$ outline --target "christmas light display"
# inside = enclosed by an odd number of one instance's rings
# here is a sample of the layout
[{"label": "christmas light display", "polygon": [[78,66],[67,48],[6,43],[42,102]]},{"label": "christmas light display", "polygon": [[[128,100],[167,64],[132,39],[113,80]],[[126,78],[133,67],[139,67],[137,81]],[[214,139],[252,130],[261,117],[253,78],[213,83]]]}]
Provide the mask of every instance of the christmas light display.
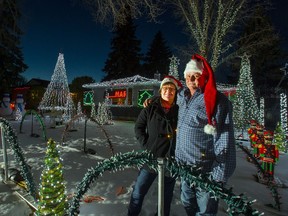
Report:
[{"label": "christmas light display", "polygon": [[180,60],[176,57],[173,55],[170,59],[169,57],[170,61],[169,70],[169,75],[170,75],[176,78],[177,79],[179,79],[178,66],[180,64]]},{"label": "christmas light display", "polygon": [[96,119],[96,110],[94,101],[91,105],[91,111],[90,116],[92,119]]},{"label": "christmas light display", "polygon": [[[122,154],[113,155],[112,157],[101,162],[93,168],[89,169],[82,180],[77,187],[77,192],[72,201],[66,214],[62,210],[66,208],[67,202],[65,193],[65,186],[63,180],[62,172],[59,157],[56,144],[53,140],[49,140],[45,160],[46,169],[43,172],[40,199],[43,194],[44,196],[44,190],[49,194],[45,197],[46,201],[42,200],[43,204],[39,202],[39,206],[44,205],[42,206],[48,207],[45,202],[49,203],[52,199],[51,194],[55,195],[53,205],[59,203],[58,207],[51,209],[50,207],[46,210],[53,211],[52,215],[58,215],[56,211],[61,209],[60,215],[78,215],[81,198],[87,191],[93,182],[106,171],[116,171],[135,166],[139,168],[146,164],[152,169],[157,169],[157,160],[148,152],[144,151],[134,152],[134,151]],[[247,215],[263,215],[251,207],[254,201],[247,201],[247,198],[242,194],[236,195],[232,192],[232,188],[227,189],[215,182],[211,181],[209,174],[203,175],[199,169],[195,167],[179,164],[173,160],[166,160],[166,169],[172,176],[181,177],[193,184],[200,187],[205,190],[213,193],[215,197],[222,199],[227,203],[228,207],[227,211],[229,215],[237,215],[242,214]],[[21,169],[21,174],[23,175],[29,191],[32,196],[36,199],[36,191],[31,173],[24,159],[22,151],[17,141],[17,137],[11,127],[5,119],[0,118],[0,122],[4,127],[5,133],[5,137],[11,145],[14,151],[15,157]],[[277,207],[280,211],[280,198],[277,191],[277,187],[269,182],[268,186],[271,190],[273,196],[277,203],[272,207]],[[56,188],[60,188],[60,194]],[[46,213],[40,213],[41,215],[45,215]],[[46,177],[46,181],[43,181]]]},{"label": "christmas light display", "polygon": [[21,121],[22,119],[22,113],[19,107],[17,107],[15,114],[15,120],[17,121]]},{"label": "christmas light display", "polygon": [[[210,180],[209,174],[206,175],[202,174],[201,169],[191,166],[179,164],[174,160],[170,160],[166,161],[166,170],[171,173],[172,176],[177,177],[182,177],[190,183],[200,187],[205,190],[213,193],[215,197],[222,199],[227,203],[228,207],[227,211],[229,215],[234,215],[243,214],[248,216],[255,215],[262,215],[262,213],[252,208],[251,204],[255,201],[247,201],[247,199],[243,194],[239,195],[235,195],[232,191],[233,188],[227,189],[215,182]],[[157,160],[149,152],[145,151],[135,152],[127,152],[129,153],[118,154],[97,164],[94,168],[90,168],[87,172],[82,180],[77,186],[77,190],[70,205],[69,211],[69,215],[73,216],[79,214],[80,201],[83,196],[88,190],[90,186],[98,177],[103,175],[105,171],[110,171],[114,172],[125,169],[131,167],[137,167],[138,169],[145,164],[152,169],[157,170]]]},{"label": "christmas light display", "polygon": [[54,110],[59,111],[59,110],[68,112],[65,114],[69,116],[72,111],[71,109],[73,106],[73,102],[70,93],[68,83],[65,66],[64,59],[64,55],[61,53],[59,53],[58,59],[55,67],[54,72],[51,78],[51,82],[50,82],[44,95],[40,103],[38,108],[39,110],[48,111],[52,111]]},{"label": "christmas light display", "polygon": [[42,132],[43,138],[46,142],[47,138],[45,125],[41,116],[34,110],[27,110],[22,118],[20,125],[20,130],[19,128],[20,133],[22,133],[22,129],[23,123],[27,115],[32,115],[32,120],[33,122],[33,117],[34,115],[40,124]]},{"label": "christmas light display", "polygon": [[64,144],[66,135],[68,134],[66,133],[70,130],[70,131],[74,131],[77,129],[72,129],[70,128],[74,127],[74,125],[76,121],[76,120],[80,120],[80,121],[86,118],[86,115],[85,115],[82,113],[78,115],[76,115],[68,121],[68,124],[67,122],[64,130],[62,134],[61,143]]},{"label": "christmas light display", "polygon": [[77,104],[77,114],[78,116],[82,114],[83,114],[82,111],[81,103],[80,100]]},{"label": "christmas light display", "polygon": [[[284,144],[286,148],[286,151],[284,152],[287,152],[288,144],[288,138],[287,140],[288,134],[288,129],[287,112],[287,95],[285,93],[281,93],[280,96],[280,115],[281,125],[284,132],[286,136],[285,144]],[[287,69],[287,65],[286,63],[286,67]]]},{"label": "christmas light display", "polygon": [[262,163],[261,165],[264,171],[264,176],[268,178],[274,179],[274,170],[275,164],[279,159],[279,152],[277,147],[273,142],[272,143],[274,134],[273,131],[265,130],[264,133],[264,143],[260,146],[259,147],[259,156]]},{"label": "christmas light display", "polygon": [[49,139],[47,143],[47,147],[46,154],[44,162],[45,162],[45,166],[42,172],[41,177],[41,182],[39,192],[38,209],[36,215],[40,216],[45,215],[62,216],[66,213],[68,205],[66,193],[66,186],[64,181],[63,172],[62,168],[63,168],[57,147],[56,142],[51,139]]},{"label": "christmas light display", "polygon": [[159,81],[156,79],[150,79],[139,75],[135,75],[135,76],[119,79],[97,83],[92,83],[83,85],[84,88],[92,88],[92,89],[96,87],[109,87],[129,86],[127,85],[132,86],[137,85],[135,86],[155,85],[155,84],[160,86],[160,81]]},{"label": "christmas light display", "polygon": [[[281,196],[280,198],[277,188],[277,185],[271,180],[273,179],[268,179],[266,182],[266,184],[268,188],[271,192],[273,198],[275,202],[275,204],[270,204],[266,205],[269,206],[279,210],[280,212],[280,207],[281,203],[280,200]],[[258,176],[264,176],[264,171],[261,165],[255,157],[253,156],[248,148],[242,145],[238,142],[236,142],[236,144],[250,159],[254,164],[256,167],[258,171]]]},{"label": "christmas light display", "polygon": [[265,117],[264,119],[265,113],[265,105],[264,101],[265,102],[263,97],[261,97],[260,100],[260,108],[259,112],[260,110],[259,115],[259,123],[265,127]]},{"label": "christmas light display", "polygon": [[280,122],[278,122],[274,132],[274,137],[273,144],[275,144],[279,150],[280,152],[284,152],[287,153],[287,148],[286,135]]},{"label": "christmas light display", "polygon": [[107,103],[109,103],[108,100],[106,100],[103,102],[98,104],[97,114],[95,118],[96,122],[100,124],[101,125],[113,124],[112,121],[112,112],[111,112],[109,107]]},{"label": "christmas light display", "polygon": [[0,123],[4,132],[4,136],[6,141],[10,144],[10,148],[11,147],[17,164],[20,170],[21,174],[25,181],[28,189],[28,191],[32,197],[36,200],[36,189],[32,174],[30,169],[23,155],[23,152],[19,145],[17,136],[11,126],[5,118],[0,117]]},{"label": "christmas light display", "polygon": [[152,97],[154,94],[153,95],[154,91],[155,90],[139,90],[138,97],[137,105],[140,107],[143,107],[143,104],[146,99]]},{"label": "christmas light display", "polygon": [[235,128],[239,129],[243,130],[242,131],[246,129],[251,119],[257,120],[259,123],[259,110],[258,108],[254,90],[253,82],[251,74],[251,70],[249,56],[245,53],[242,57],[239,80],[237,86],[236,94],[235,99],[233,102],[234,111],[233,113],[233,117]]},{"label": "christmas light display", "polygon": [[91,106],[94,101],[93,91],[86,91],[85,93],[84,91],[83,105],[86,106]]}]

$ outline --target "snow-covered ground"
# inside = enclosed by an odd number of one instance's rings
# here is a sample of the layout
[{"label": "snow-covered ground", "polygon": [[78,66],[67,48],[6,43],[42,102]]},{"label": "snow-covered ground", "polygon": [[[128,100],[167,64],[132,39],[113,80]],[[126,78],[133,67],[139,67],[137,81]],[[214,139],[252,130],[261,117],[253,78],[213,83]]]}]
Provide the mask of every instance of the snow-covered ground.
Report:
[{"label": "snow-covered ground", "polygon": [[[114,121],[114,125],[107,125],[103,126],[113,147],[111,148],[103,130],[97,125],[89,120],[87,124],[87,133],[86,148],[96,151],[95,155],[89,154],[85,154],[83,150],[84,140],[84,121],[74,124],[76,131],[64,134],[65,126],[58,126],[55,128],[49,128],[49,119],[46,119],[46,129],[48,138],[52,138],[57,142],[61,143],[63,136],[65,142],[60,148],[61,156],[63,160],[64,170],[64,176],[67,183],[67,194],[73,194],[76,190],[77,184],[81,181],[88,169],[96,165],[99,161],[112,156],[112,151],[116,154],[140,149],[134,135],[134,122],[120,121]],[[80,215],[115,216],[122,216],[126,215],[132,187],[138,172],[136,168],[131,168],[113,173],[106,173],[95,181],[85,196],[99,196],[105,200],[99,201],[94,201],[89,203],[81,202],[80,209]],[[244,193],[249,200],[257,200],[252,206],[267,215],[287,215],[288,209],[288,188],[278,188],[278,192],[281,197],[281,212],[265,205],[275,203],[270,191],[266,186],[255,181],[255,175],[257,171],[255,165],[247,161],[245,155],[241,149],[237,148],[237,168],[227,187],[233,187],[233,192],[236,194]],[[39,123],[34,122],[33,128],[33,132],[40,135],[38,138],[31,137],[31,120],[24,120],[22,131],[24,133],[19,133],[19,122],[13,121],[9,122],[16,131],[20,145],[25,154],[26,161],[32,167],[32,171],[37,187],[40,181],[40,175],[43,168],[43,164],[46,148],[46,141],[42,138],[42,134]],[[31,211],[24,201],[21,200],[13,191],[16,187],[12,184],[4,184],[1,180],[0,187],[0,207],[1,215],[6,216],[11,215],[29,215]],[[152,215],[157,210],[157,181],[155,181],[148,194],[145,199],[141,215],[144,216]],[[288,155],[282,153],[275,169],[275,177],[288,186]],[[171,210],[171,216],[181,216],[185,214],[179,198],[179,183],[178,181],[174,194],[174,198]],[[11,149],[8,150],[9,160],[9,167],[17,167]],[[221,201],[218,215],[228,215],[225,211],[227,207],[225,203]],[[1,167],[3,167],[2,146],[1,144],[1,155],[0,159]]]}]

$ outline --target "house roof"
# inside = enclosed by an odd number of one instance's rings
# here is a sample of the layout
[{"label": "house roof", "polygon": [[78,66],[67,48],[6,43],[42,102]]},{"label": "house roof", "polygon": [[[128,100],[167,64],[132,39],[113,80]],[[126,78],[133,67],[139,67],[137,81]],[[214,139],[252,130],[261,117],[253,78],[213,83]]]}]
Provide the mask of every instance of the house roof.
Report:
[{"label": "house roof", "polygon": [[26,86],[40,86],[47,87],[49,85],[50,81],[46,80],[39,79],[35,78],[33,78],[24,85]]},{"label": "house roof", "polygon": [[[94,89],[92,88],[109,87],[117,87],[132,86],[147,85],[151,85],[160,86],[161,81],[160,81],[156,79],[150,79],[139,75],[135,75],[135,76],[119,79],[114,80],[95,83],[84,84],[82,87],[87,88]],[[221,83],[217,83],[217,89],[222,92],[230,91],[232,90],[236,90],[236,86]],[[181,83],[185,85],[185,82],[183,82]]]},{"label": "house roof", "polygon": [[156,79],[150,79],[139,75],[135,75],[135,76],[119,79],[108,81],[106,81],[98,83],[93,83],[85,84],[81,87],[87,88],[91,88],[106,87],[117,87],[128,86],[147,85],[152,85],[159,86],[161,81],[160,81]]}]

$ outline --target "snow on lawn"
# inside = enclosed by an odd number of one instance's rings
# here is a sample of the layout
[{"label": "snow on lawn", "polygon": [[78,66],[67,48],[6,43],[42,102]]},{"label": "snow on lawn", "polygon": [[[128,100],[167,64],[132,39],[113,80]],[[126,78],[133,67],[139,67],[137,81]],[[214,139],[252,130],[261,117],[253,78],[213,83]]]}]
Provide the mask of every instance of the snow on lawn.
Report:
[{"label": "snow on lawn", "polygon": [[[86,150],[94,150],[96,154],[87,154],[83,152],[84,140],[84,121],[75,124],[76,131],[64,133],[65,126],[58,126],[55,128],[49,128],[49,120],[46,119],[46,126],[47,138],[51,138],[60,144],[59,148],[63,162],[65,180],[67,181],[67,194],[72,195],[76,190],[77,184],[81,181],[88,169],[95,166],[104,159],[109,158],[114,154],[128,152],[133,150],[138,151],[140,148],[134,136],[134,122],[122,121],[114,121],[114,125],[104,125],[103,127],[108,135],[108,140],[101,127],[90,121],[87,122],[86,143]],[[113,173],[107,172],[93,183],[83,199],[87,196],[95,196],[98,200],[90,202],[81,202],[80,209],[80,215],[117,216],[126,215],[133,184],[136,179],[138,172],[137,168],[129,168]],[[278,188],[278,192],[281,197],[281,212],[265,205],[275,203],[270,191],[266,186],[255,181],[255,175],[257,171],[256,166],[247,161],[245,155],[240,148],[237,148],[237,168],[227,187],[233,187],[233,192],[236,194],[244,193],[248,200],[258,200],[251,206],[268,215],[287,215],[288,209],[288,204],[284,201],[288,199],[288,188]],[[31,122],[29,119],[24,121],[22,129],[22,133],[19,133],[19,122],[13,121],[9,121],[17,133],[20,146],[24,152],[26,160],[31,167],[35,182],[38,187],[41,173],[43,169],[44,159],[46,148],[46,142],[42,137],[42,132],[38,123],[34,122],[33,129],[33,133],[41,135],[37,138],[31,136]],[[0,182],[0,205],[1,215],[29,215],[30,209],[13,191],[16,187]],[[144,202],[141,214],[142,216],[151,215],[157,210],[157,179],[147,195]],[[281,182],[287,185],[288,169],[287,170],[288,158],[287,154],[282,153],[275,168],[275,177]],[[186,215],[179,199],[179,180],[174,192],[174,198],[171,210],[171,216],[179,216]],[[9,167],[16,167],[14,157],[10,149],[8,150],[9,160]],[[221,200],[218,215],[228,215],[224,212],[227,208],[226,204]],[[3,159],[1,156],[0,162],[3,168]],[[109,146],[109,140],[112,146]],[[249,145],[244,142],[244,145]]]}]

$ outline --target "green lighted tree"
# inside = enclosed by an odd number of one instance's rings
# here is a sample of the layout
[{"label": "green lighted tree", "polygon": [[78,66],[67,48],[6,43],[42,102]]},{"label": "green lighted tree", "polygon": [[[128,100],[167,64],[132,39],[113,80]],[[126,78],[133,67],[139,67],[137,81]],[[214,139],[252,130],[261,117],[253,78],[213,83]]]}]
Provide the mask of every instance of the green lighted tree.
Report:
[{"label": "green lighted tree", "polygon": [[251,70],[249,56],[245,53],[242,57],[241,64],[239,81],[238,81],[236,93],[235,98],[233,105],[234,109],[233,116],[235,127],[238,129],[245,130],[250,120],[253,119],[259,121],[259,111],[255,95],[253,82],[251,74]]},{"label": "green lighted tree", "polygon": [[65,215],[68,205],[66,194],[66,187],[62,171],[62,164],[60,160],[59,153],[57,149],[56,142],[51,139],[49,139],[47,143],[47,147],[46,154],[44,162],[45,162],[44,169],[41,175],[41,183],[39,193],[39,199],[38,206],[37,215],[51,215],[55,216],[57,215],[61,216]]},{"label": "green lighted tree", "polygon": [[286,136],[284,131],[282,127],[280,122],[278,122],[276,128],[274,132],[274,139],[273,141],[274,143],[277,147],[279,151],[283,152],[287,152],[286,140]]}]

